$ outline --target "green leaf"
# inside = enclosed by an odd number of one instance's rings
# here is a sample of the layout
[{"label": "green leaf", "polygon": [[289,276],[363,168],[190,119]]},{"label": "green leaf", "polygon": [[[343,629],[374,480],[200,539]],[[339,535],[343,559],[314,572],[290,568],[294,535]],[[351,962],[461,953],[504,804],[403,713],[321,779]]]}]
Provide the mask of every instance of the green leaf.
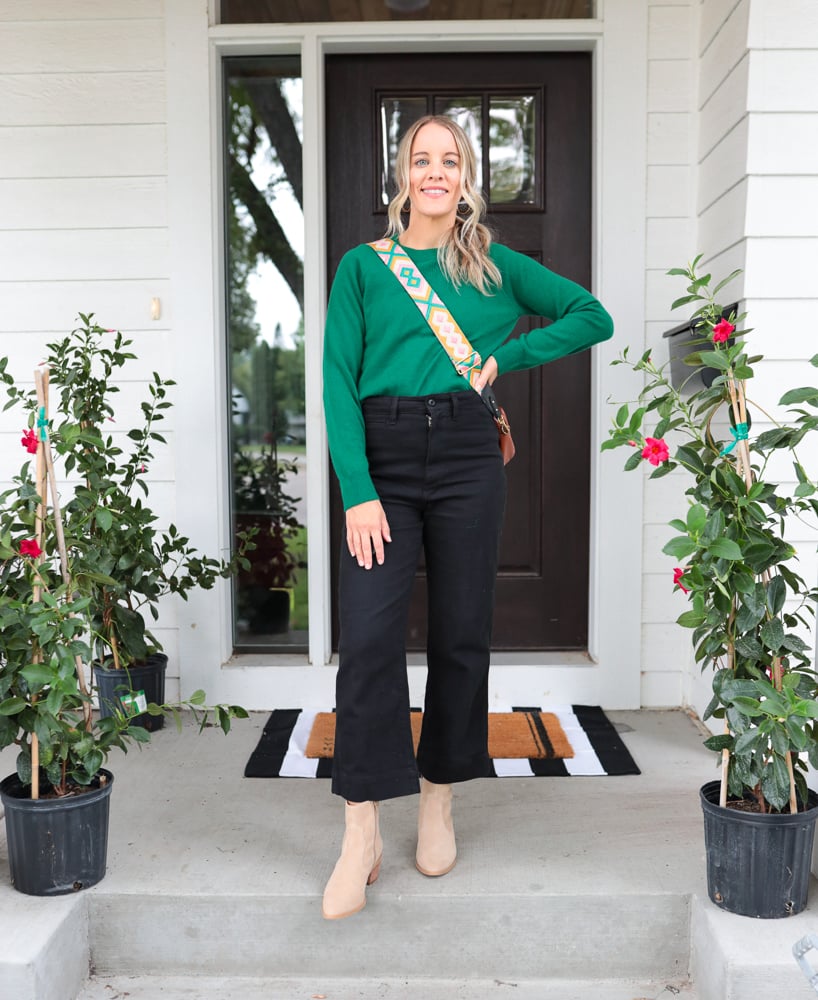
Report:
[{"label": "green leaf", "polygon": [[55,672],[51,667],[40,663],[33,663],[20,670],[21,675],[25,678],[31,689],[35,693],[55,680]]},{"label": "green leaf", "polygon": [[104,532],[109,531],[113,523],[113,514],[108,508],[100,507],[96,510],[95,518],[97,526]]},{"label": "green leaf", "polygon": [[811,387],[801,387],[789,391],[782,396],[778,405],[789,405],[803,403],[818,407],[818,389]]},{"label": "green leaf", "polygon": [[766,603],[769,610],[772,615],[777,615],[782,611],[786,597],[786,584],[781,576],[776,576],[771,579],[767,589],[767,594]]},{"label": "green leaf", "polygon": [[0,703],[0,716],[11,716],[16,714],[26,708],[27,702],[23,697],[13,696]]},{"label": "green leaf", "polygon": [[742,560],[742,553],[741,549],[737,543],[731,539],[721,537],[714,539],[708,546],[708,552],[718,558],[730,560]]},{"label": "green leaf", "polygon": [[733,737],[727,734],[717,734],[705,740],[703,745],[709,750],[716,752],[720,752],[725,749],[731,749],[733,742]]},{"label": "green leaf", "polygon": [[783,626],[779,618],[773,618],[763,624],[760,630],[760,635],[762,640],[769,649],[776,653],[781,649],[785,638]]},{"label": "green leaf", "polygon": [[697,549],[697,545],[693,540],[686,536],[677,536],[669,541],[663,548],[662,552],[675,558],[679,559],[683,559],[695,552]]},{"label": "green leaf", "polygon": [[697,534],[703,530],[707,521],[707,513],[704,507],[700,504],[695,504],[690,507],[687,516],[687,529],[690,534]]},{"label": "green leaf", "polygon": [[776,754],[763,770],[761,777],[761,789],[766,800],[777,810],[783,810],[789,799],[790,788],[788,771],[784,759]]},{"label": "green leaf", "polygon": [[624,471],[632,471],[640,465],[642,459],[641,452],[637,450],[629,457],[624,466]]}]

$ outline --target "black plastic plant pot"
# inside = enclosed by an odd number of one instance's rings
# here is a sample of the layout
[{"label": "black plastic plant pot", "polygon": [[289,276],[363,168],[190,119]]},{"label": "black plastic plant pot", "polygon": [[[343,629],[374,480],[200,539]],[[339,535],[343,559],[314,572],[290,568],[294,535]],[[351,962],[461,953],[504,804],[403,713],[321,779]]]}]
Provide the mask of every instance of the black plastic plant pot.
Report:
[{"label": "black plastic plant pot", "polygon": [[68,894],[97,884],[106,873],[110,797],[113,781],[112,773],[103,768],[89,790],[57,798],[30,799],[31,787],[22,784],[15,773],[0,782],[0,798],[4,808],[11,883],[19,892],[36,896],[51,896]]},{"label": "black plastic plant pot", "polygon": [[810,790],[807,810],[793,814],[763,814],[743,811],[719,806],[720,781],[712,781],[701,787],[700,796],[704,817],[708,891],[709,899],[719,907],[731,913],[758,918],[780,918],[800,913],[807,903],[813,842],[818,811],[818,794]]},{"label": "black plastic plant pot", "polygon": [[[135,664],[123,669],[101,669],[97,664],[94,670],[99,700],[100,716],[105,717],[112,715],[115,708],[121,711],[125,711],[121,701],[121,696],[131,691],[135,692],[144,691],[147,702],[161,705],[165,699],[165,674],[168,661],[167,655],[163,653],[150,654],[145,664]],[[152,716],[145,711],[132,717],[131,723],[150,731],[155,731],[164,727],[164,715]]]}]

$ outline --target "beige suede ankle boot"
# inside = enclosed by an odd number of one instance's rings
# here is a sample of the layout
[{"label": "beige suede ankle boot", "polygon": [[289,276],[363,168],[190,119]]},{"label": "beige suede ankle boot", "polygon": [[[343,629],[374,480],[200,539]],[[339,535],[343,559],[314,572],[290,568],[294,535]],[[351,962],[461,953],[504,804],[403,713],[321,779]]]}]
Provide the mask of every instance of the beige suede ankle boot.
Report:
[{"label": "beige suede ankle boot", "polygon": [[377,879],[381,865],[383,846],[379,830],[378,803],[370,801],[345,805],[345,829],[340,856],[324,891],[322,911],[325,919],[338,919],[350,916],[362,910],[366,903],[365,887]]},{"label": "beige suede ankle boot", "polygon": [[422,874],[435,877],[445,875],[454,867],[456,860],[456,845],[451,812],[452,790],[451,785],[435,784],[421,778],[421,785],[418,824],[418,842],[416,856],[416,867]]}]

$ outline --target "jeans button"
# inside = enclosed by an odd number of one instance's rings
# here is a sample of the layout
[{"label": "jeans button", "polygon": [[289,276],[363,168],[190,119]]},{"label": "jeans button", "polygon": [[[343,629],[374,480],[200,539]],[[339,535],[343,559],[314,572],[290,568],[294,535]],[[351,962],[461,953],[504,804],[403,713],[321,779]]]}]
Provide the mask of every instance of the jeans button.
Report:
[{"label": "jeans button", "polygon": [[436,400],[433,398],[429,398],[427,401],[427,405],[430,407],[434,407],[436,404]]}]

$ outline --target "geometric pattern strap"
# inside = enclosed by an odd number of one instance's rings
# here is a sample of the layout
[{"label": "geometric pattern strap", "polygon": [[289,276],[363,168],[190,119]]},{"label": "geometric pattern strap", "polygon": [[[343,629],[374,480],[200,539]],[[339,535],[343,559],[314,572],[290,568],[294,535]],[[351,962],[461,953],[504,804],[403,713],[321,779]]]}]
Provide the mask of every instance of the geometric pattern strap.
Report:
[{"label": "geometric pattern strap", "polygon": [[417,306],[457,370],[467,381],[472,388],[481,371],[482,363],[481,357],[473,348],[457,322],[448,309],[417,268],[412,260],[395,241],[385,238],[368,244],[376,252]]}]

